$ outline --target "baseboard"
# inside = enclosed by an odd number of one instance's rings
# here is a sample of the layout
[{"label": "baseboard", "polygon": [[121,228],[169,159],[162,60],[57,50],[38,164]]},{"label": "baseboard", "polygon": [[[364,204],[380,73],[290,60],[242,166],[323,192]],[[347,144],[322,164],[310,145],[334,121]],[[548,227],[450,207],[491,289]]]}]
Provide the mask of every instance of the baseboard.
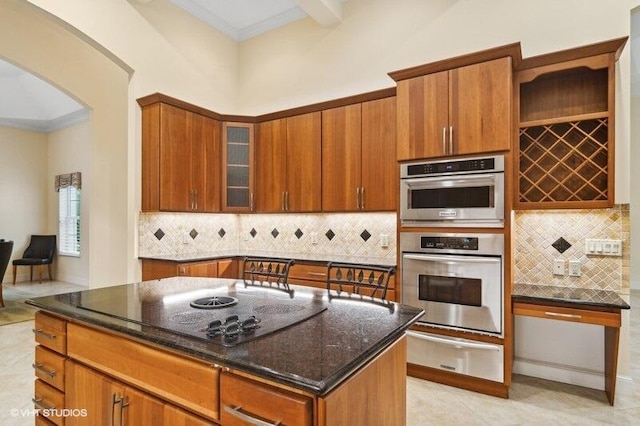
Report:
[{"label": "baseboard", "polygon": [[599,390],[604,390],[605,379],[604,378],[604,371],[591,370],[568,365],[530,359],[515,357],[513,365],[513,373],[576,385]]}]

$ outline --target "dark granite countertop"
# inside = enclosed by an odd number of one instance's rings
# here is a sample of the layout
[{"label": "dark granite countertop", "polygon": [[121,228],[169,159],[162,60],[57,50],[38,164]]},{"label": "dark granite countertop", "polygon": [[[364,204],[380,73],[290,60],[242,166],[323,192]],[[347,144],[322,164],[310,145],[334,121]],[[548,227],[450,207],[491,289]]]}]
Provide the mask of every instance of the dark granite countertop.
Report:
[{"label": "dark granite countertop", "polygon": [[177,254],[155,255],[139,256],[139,259],[158,260],[176,262],[180,263],[212,260],[236,257],[254,256],[287,259],[293,259],[297,261],[324,263],[331,261],[335,262],[350,263],[366,265],[391,266],[396,266],[396,260],[383,257],[352,256],[341,254],[332,255],[324,254],[308,254],[296,252],[288,252],[254,251],[249,252],[234,250],[223,250],[219,251]]},{"label": "dark granite countertop", "polygon": [[[79,321],[129,335],[147,342],[213,363],[217,363],[320,395],[325,394],[399,338],[424,313],[420,309],[392,302],[374,303],[356,299],[346,300],[329,297],[328,291],[299,286],[290,286],[294,291],[293,298],[283,291],[244,285],[242,281],[228,279],[175,277],[166,279],[83,291],[31,299],[26,302],[47,311]],[[320,312],[303,321],[267,335],[229,347],[166,329],[144,325],[145,319],[175,311],[176,307],[189,311],[196,311],[189,307],[189,302],[212,293],[228,292],[242,296],[248,292],[272,300],[275,305],[312,303]],[[80,306],[92,306],[94,311]],[[199,314],[209,310],[197,310]]]},{"label": "dark granite countertop", "polygon": [[594,289],[584,289],[542,285],[516,283],[513,288],[512,295],[512,301],[539,303],[552,303],[573,304],[580,308],[587,308],[591,307],[600,308],[630,309],[629,304],[624,301],[617,292]]}]

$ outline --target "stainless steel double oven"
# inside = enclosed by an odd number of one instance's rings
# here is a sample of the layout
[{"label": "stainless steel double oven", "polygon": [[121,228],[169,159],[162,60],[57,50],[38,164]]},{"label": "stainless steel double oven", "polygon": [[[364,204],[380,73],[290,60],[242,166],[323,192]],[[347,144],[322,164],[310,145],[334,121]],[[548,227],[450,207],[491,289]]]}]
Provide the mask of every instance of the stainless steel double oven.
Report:
[{"label": "stainless steel double oven", "polygon": [[[423,308],[426,314],[419,321],[428,326],[498,337],[503,337],[504,319],[504,232],[495,232],[495,227],[502,227],[504,209],[503,156],[485,158],[457,159],[451,162],[421,163],[419,167],[414,163],[414,172],[436,170],[445,173],[435,177],[402,178],[401,183],[401,218],[403,225],[409,224],[428,230],[423,232],[401,232],[399,238],[402,274],[402,303]],[[408,331],[408,362],[499,382],[503,382],[503,346],[476,340],[415,331]],[[455,228],[454,232],[431,232],[443,226],[443,222],[450,228]],[[470,226],[478,228],[488,228],[486,233],[468,232]],[[412,170],[406,163],[402,168],[403,175]]]}]

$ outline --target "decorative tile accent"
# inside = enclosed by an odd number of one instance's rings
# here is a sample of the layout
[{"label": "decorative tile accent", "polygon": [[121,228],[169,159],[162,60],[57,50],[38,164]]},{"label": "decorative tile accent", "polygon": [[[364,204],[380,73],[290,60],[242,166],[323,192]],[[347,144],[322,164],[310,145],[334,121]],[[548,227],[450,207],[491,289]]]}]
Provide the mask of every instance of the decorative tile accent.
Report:
[{"label": "decorative tile accent", "polygon": [[161,230],[163,229],[158,229],[154,234],[157,239],[160,240],[165,236],[165,233]]},{"label": "decorative tile accent", "polygon": [[[396,261],[397,246],[395,238],[397,225],[395,213],[285,214],[257,214],[143,213],[139,213],[139,256],[160,256],[209,254],[213,252],[238,253],[259,253],[273,256],[294,254],[311,258],[330,258],[360,259],[364,262],[375,262],[377,258],[387,263]],[[384,248],[365,240],[366,232],[369,240],[375,235],[386,234],[390,236],[389,247]],[[184,244],[183,235],[189,234],[190,230],[197,230],[198,237]],[[164,235],[161,242],[154,233],[161,229]],[[313,234],[327,238],[310,238]],[[271,233],[277,230],[277,238]]]},{"label": "decorative tile accent", "polygon": [[194,229],[192,229],[189,234],[190,235],[192,239],[194,239],[198,236],[198,232]]},{"label": "decorative tile accent", "polygon": [[365,229],[360,235],[360,236],[365,242],[369,240],[371,238],[371,234]]},{"label": "decorative tile accent", "polygon": [[572,245],[563,238],[561,237],[555,241],[552,245],[558,252],[562,254],[563,253],[569,249]]},{"label": "decorative tile accent", "polygon": [[279,231],[275,228],[271,231],[271,236],[272,234],[273,238],[277,238],[278,234],[279,236]]}]

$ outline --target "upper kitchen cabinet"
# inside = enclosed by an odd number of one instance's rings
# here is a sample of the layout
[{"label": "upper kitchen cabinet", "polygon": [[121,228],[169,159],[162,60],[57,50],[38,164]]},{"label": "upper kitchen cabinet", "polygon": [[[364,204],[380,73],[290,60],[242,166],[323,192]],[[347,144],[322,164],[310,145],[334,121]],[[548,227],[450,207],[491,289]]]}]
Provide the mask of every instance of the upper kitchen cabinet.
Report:
[{"label": "upper kitchen cabinet", "polygon": [[219,177],[220,141],[220,122],[214,119],[176,106],[161,102],[145,103],[146,97],[139,101],[142,107],[142,211],[213,212],[220,211],[220,181]]},{"label": "upper kitchen cabinet", "polygon": [[397,157],[398,161],[488,152],[505,151],[510,149],[512,140],[513,58],[520,59],[519,43],[395,72],[389,74],[397,83]]},{"label": "upper kitchen cabinet", "polygon": [[397,166],[395,158],[396,148],[396,105],[395,96],[324,110],[322,114],[322,210],[327,212],[346,211],[392,211],[396,209],[397,199]]},{"label": "upper kitchen cabinet", "polygon": [[223,136],[222,151],[223,164],[222,205],[223,211],[232,212],[245,212],[254,211],[254,176],[255,172],[253,163],[254,151],[254,125],[250,123],[243,123],[225,122],[222,131]]},{"label": "upper kitchen cabinet", "polygon": [[516,70],[516,85],[519,90],[519,139],[517,149],[517,184],[518,192],[515,202],[516,209],[565,208],[592,208],[613,206],[614,200],[615,63],[626,41],[626,37],[601,43],[525,59]]},{"label": "upper kitchen cabinet", "polygon": [[312,112],[258,123],[256,129],[256,194],[255,198],[256,210],[260,212],[315,212],[321,210],[321,112]]}]

